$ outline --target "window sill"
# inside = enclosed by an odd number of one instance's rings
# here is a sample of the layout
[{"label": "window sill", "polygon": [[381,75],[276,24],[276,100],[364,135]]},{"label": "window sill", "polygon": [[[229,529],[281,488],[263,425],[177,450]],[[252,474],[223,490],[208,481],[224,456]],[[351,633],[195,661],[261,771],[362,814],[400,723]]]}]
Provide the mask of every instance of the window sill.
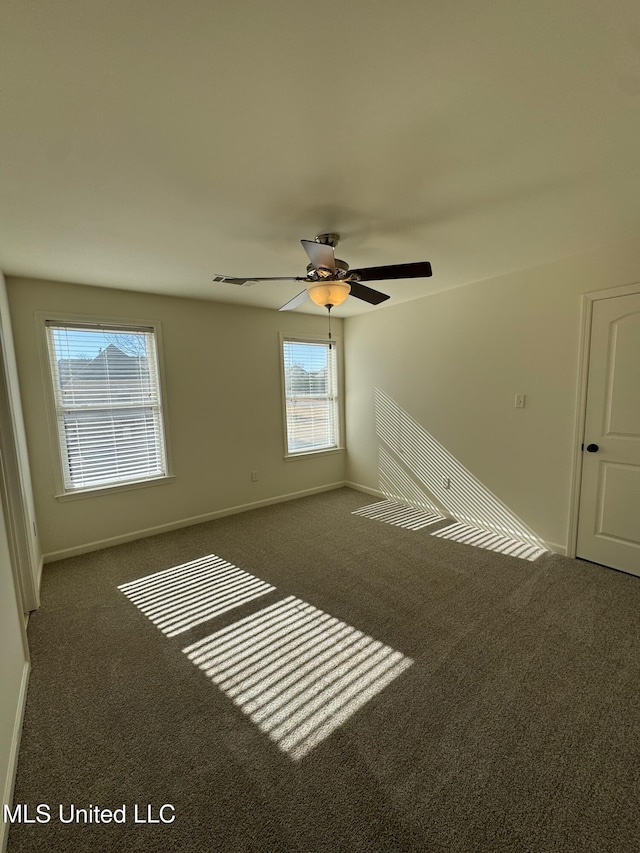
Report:
[{"label": "window sill", "polygon": [[76,490],[54,495],[57,500],[61,502],[99,496],[153,486],[171,483],[175,479],[175,475],[166,475],[161,477],[131,483],[121,484],[116,484],[109,486],[103,486],[92,488]]},{"label": "window sill", "polygon": [[336,447],[309,451],[303,451],[291,454],[287,454],[283,457],[285,462],[289,462],[300,459],[307,459],[311,457],[344,453],[345,449],[344,447]]}]

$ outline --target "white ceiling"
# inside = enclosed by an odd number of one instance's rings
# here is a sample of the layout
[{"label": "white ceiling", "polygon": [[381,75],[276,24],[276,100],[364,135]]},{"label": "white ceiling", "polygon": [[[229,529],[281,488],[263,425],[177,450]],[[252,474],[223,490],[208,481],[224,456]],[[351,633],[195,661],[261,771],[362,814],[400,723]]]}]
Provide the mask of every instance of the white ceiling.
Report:
[{"label": "white ceiling", "polygon": [[[303,276],[307,259],[298,241],[328,230],[343,235],[337,255],[354,267],[431,260],[434,278],[378,286],[393,296],[387,305],[565,256],[640,233],[640,5],[634,0],[499,0],[397,1],[221,0],[4,0],[0,14],[0,268],[6,273],[277,308],[302,288],[295,282],[264,283],[248,288],[211,283],[212,274]],[[377,309],[352,298],[335,313],[344,315]]]}]

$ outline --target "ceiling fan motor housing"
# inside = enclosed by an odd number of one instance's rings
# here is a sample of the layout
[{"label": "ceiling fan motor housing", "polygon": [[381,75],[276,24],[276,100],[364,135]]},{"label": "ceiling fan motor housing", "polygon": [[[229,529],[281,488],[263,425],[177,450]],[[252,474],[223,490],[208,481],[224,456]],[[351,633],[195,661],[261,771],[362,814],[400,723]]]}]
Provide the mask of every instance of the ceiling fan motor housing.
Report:
[{"label": "ceiling fan motor housing", "polygon": [[315,268],[312,264],[307,264],[307,278],[314,281],[324,280],[329,278],[334,279],[342,279],[348,276],[349,270],[349,265],[344,261],[339,259],[335,259],[335,271],[324,267]]}]

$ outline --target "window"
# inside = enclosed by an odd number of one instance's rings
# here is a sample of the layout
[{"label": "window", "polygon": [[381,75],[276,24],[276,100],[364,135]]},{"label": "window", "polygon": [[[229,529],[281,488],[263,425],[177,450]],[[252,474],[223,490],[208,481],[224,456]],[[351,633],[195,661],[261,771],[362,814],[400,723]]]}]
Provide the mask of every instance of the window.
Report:
[{"label": "window", "polygon": [[53,394],[62,469],[64,493],[142,482],[166,476],[167,469],[155,328],[148,327],[66,323],[46,320],[48,357],[53,386]]},{"label": "window", "polygon": [[329,342],[295,339],[283,339],[283,355],[285,410],[288,454],[306,453],[338,448],[339,442],[339,425],[336,345]]}]

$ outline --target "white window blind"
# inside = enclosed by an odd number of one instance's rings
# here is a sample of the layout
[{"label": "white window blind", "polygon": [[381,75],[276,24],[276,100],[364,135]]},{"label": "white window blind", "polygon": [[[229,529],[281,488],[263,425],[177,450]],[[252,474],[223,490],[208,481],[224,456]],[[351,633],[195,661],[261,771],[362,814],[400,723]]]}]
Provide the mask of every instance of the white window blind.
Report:
[{"label": "white window blind", "polygon": [[52,379],[65,491],[70,491],[137,482],[166,475],[166,458],[155,335],[152,327],[113,327],[67,324],[48,321],[46,325],[50,371]]},{"label": "white window blind", "polygon": [[287,447],[289,453],[304,453],[338,447],[339,433],[337,372],[335,344],[331,345],[327,342],[320,342],[296,340],[283,340],[283,353]]}]

